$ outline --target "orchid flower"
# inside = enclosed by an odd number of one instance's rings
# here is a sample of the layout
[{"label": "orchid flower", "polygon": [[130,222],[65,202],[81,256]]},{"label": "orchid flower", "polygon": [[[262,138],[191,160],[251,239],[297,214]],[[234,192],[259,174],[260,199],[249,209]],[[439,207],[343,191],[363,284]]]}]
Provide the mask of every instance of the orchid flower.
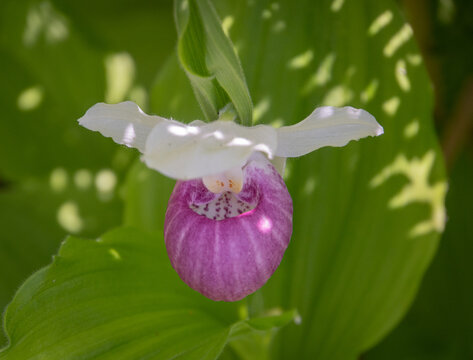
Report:
[{"label": "orchid flower", "polygon": [[99,103],[91,107],[79,121],[80,125],[112,138],[117,143],[136,148],[143,154],[142,159],[149,168],[156,170],[167,176],[178,180],[169,201],[164,222],[164,240],[171,264],[185,283],[205,296],[214,300],[233,301],[239,300],[263,286],[278,267],[291,238],[293,209],[292,200],[281,175],[283,171],[286,158],[302,156],[324,146],[345,146],[349,141],[382,134],[384,130],[368,112],[350,107],[337,108],[327,106],[318,108],[302,121],[292,126],[284,126],[277,129],[267,125],[245,127],[230,121],[219,120],[207,123],[197,120],[189,124],[145,114],[135,103],[127,101],[114,105]]}]

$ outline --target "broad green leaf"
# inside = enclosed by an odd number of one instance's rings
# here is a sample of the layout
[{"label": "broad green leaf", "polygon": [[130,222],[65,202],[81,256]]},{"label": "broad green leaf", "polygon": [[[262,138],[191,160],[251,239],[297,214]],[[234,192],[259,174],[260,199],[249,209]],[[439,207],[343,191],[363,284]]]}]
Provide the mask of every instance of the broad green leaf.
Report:
[{"label": "broad green leaf", "polygon": [[[441,157],[433,131],[431,116],[432,100],[428,78],[413,40],[410,27],[404,23],[393,1],[366,1],[360,2],[281,2],[279,8],[274,9],[268,4],[258,3],[247,13],[239,14],[239,19],[248,19],[264,13],[272,15],[260,24],[261,32],[256,31],[249,19],[242,37],[234,35],[237,45],[241,41],[241,58],[250,61],[244,64],[245,69],[261,64],[257,72],[247,71],[250,86],[257,105],[265,100],[269,105],[260,120],[269,122],[280,117],[286,123],[297,122],[318,105],[350,105],[364,108],[371,112],[384,127],[386,133],[380,138],[363,140],[339,149],[326,148],[289,163],[287,183],[295,204],[293,240],[276,275],[264,290],[268,302],[298,307],[302,318],[302,327],[287,328],[275,343],[274,357],[354,359],[364,350],[374,345],[399,321],[411,302],[425,270],[433,256],[444,221],[443,197],[446,189]],[[247,41],[250,30],[253,37],[262,41],[265,45]],[[276,32],[278,22],[286,24],[282,31]],[[272,35],[260,38],[265,32]]]},{"label": "broad green leaf", "polygon": [[471,186],[473,179],[473,159],[470,151],[466,151],[450,174],[449,189],[446,202],[449,219],[439,248],[435,258],[425,277],[414,304],[405,318],[391,334],[372,350],[365,354],[363,358],[369,360],[413,359],[424,360],[452,360],[469,359],[473,357],[473,318],[471,310],[473,295],[471,280],[473,276],[473,264],[470,257],[473,252],[473,243],[470,238],[473,233],[473,225],[470,217],[473,212],[473,190]]},{"label": "broad green leaf", "polygon": [[9,346],[0,353],[0,359],[35,359],[39,358],[56,359],[173,359],[177,357],[188,359],[216,359],[229,338],[250,334],[254,331],[269,331],[292,320],[295,314],[290,312],[258,319],[238,320],[238,303],[218,303],[207,299],[183,284],[171,267],[165,251],[162,236],[157,235],[151,236],[136,230],[123,228],[115,230],[94,241],[70,237],[63,244],[53,263],[34,274],[23,284],[5,313],[5,328],[10,340]]},{"label": "broad green leaf", "polygon": [[[97,236],[120,222],[123,206],[118,196],[118,180],[117,172],[107,169],[96,172],[86,169],[70,172],[62,168],[56,168],[47,179],[30,179],[24,184],[9,185],[0,192],[0,227],[2,231],[0,238],[0,308],[2,312],[20,285],[30,274],[49,263],[53,254],[57,251],[60,243],[69,232],[83,236]],[[4,342],[0,339],[0,348]]]},{"label": "broad green leaf", "polygon": [[[361,2],[326,1],[276,2],[263,1],[244,3],[215,1],[218,13],[232,25],[228,30],[239,51],[255,106],[255,121],[283,126],[300,121],[319,105],[351,105],[369,110],[385,128],[385,135],[374,139],[365,139],[340,149],[326,148],[297,160],[289,160],[286,181],[294,201],[294,230],[292,241],[280,267],[261,291],[251,298],[250,303],[257,301],[257,308],[265,309],[279,306],[299,309],[302,321],[301,326],[288,326],[274,342],[270,358],[356,359],[360,353],[374,345],[400,321],[413,299],[423,275],[433,256],[445,221],[444,200],[446,186],[442,161],[432,124],[432,94],[426,71],[412,37],[412,30],[403,20],[394,2],[365,0]],[[162,93],[164,97],[159,104],[171,104],[180,94]],[[156,88],[165,89],[171,84],[164,79]]]},{"label": "broad green leaf", "polygon": [[216,120],[221,109],[231,101],[239,117],[239,121],[245,125],[250,125],[252,121],[252,103],[241,66],[232,44],[224,32],[218,16],[213,7],[207,0],[177,0],[175,4],[175,15],[179,35],[178,46],[179,60],[193,87],[195,95],[207,120]]},{"label": "broad green leaf", "polygon": [[[151,19],[156,25],[156,18],[162,16],[159,26],[173,28],[171,4],[166,5],[167,13],[158,11],[163,7],[158,5],[152,12],[148,7],[127,6],[137,12],[115,7],[113,19],[103,15],[112,13],[103,2],[96,4],[92,13],[84,7],[87,14],[80,13],[71,2],[60,1],[61,10],[48,1],[36,1],[20,2],[7,0],[0,3],[0,76],[6,85],[0,90],[2,110],[0,127],[3,137],[0,147],[0,181],[8,178],[7,186],[2,187],[0,197],[0,221],[2,229],[0,240],[0,313],[12,298],[22,281],[33,272],[48,263],[67,233],[94,237],[119,224],[122,217],[122,205],[118,196],[124,171],[135,154],[127,150],[117,148],[112,142],[77,126],[77,119],[94,103],[107,98],[132,95],[137,90],[132,79],[123,85],[117,78],[129,78],[135,67],[147,68],[148,86],[153,79],[149,74],[154,74],[159,65],[159,55],[164,59],[167,55],[164,41],[152,52],[152,45],[144,46],[137,40],[131,48],[131,39],[124,40],[125,27],[138,29],[137,23],[150,27]],[[122,32],[110,29],[115,35],[115,41],[103,34],[110,22],[117,21],[117,12],[130,21],[130,27],[122,18],[114,28],[122,28]],[[168,48],[172,48],[175,36],[173,31],[169,31]],[[143,83],[142,72],[136,70],[136,82]],[[103,31],[98,36],[95,26],[100,19]],[[148,22],[143,21],[143,14],[148,15]],[[142,52],[147,51],[147,58]]]}]

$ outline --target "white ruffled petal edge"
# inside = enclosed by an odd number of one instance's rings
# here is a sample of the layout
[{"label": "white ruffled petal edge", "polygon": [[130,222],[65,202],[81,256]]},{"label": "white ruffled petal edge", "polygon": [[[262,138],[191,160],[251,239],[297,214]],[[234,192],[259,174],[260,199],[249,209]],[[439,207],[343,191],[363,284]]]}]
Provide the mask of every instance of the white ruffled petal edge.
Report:
[{"label": "white ruffled petal edge", "polygon": [[146,139],[155,125],[170,120],[157,116],[151,116],[146,114],[134,103],[130,101],[126,101],[118,104],[113,104],[97,103],[88,110],[85,115],[78,120],[79,124],[90,130],[97,131],[107,137],[111,137],[117,143],[136,148],[142,152],[145,150]]},{"label": "white ruffled petal edge", "polygon": [[277,129],[277,149],[275,155],[281,157],[296,157],[304,155],[324,146],[344,146],[350,141],[359,139],[368,136],[377,136],[383,134],[383,129],[377,122],[373,116],[364,110],[351,107],[336,108],[336,107],[325,106],[316,109],[304,120],[294,125],[283,127]]}]

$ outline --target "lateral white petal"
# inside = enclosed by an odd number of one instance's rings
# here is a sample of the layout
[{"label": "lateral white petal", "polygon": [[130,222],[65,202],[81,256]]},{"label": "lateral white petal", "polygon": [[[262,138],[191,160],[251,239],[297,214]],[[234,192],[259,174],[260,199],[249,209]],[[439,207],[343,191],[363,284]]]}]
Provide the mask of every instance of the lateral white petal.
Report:
[{"label": "lateral white petal", "polygon": [[296,157],[304,155],[317,149],[326,146],[344,146],[350,141],[359,139],[368,136],[377,136],[383,134],[383,129],[377,122],[373,116],[364,110],[351,107],[336,108],[336,107],[325,106],[316,109],[304,120],[294,125],[282,127],[277,129],[278,139],[278,145],[275,155],[282,157]]},{"label": "lateral white petal", "polygon": [[147,166],[175,179],[187,180],[222,173],[230,169],[243,166],[254,151],[260,151],[266,153],[271,159],[276,149],[277,137],[275,129],[269,126],[263,125],[252,127],[245,127],[229,121],[217,121],[210,123],[194,122],[189,125],[178,123],[161,122],[151,132],[146,142],[146,146],[143,158]]},{"label": "lateral white petal", "polygon": [[88,110],[85,115],[78,120],[79,124],[91,130],[99,132],[106,137],[110,137],[117,143],[136,148],[144,153],[146,140],[153,127],[159,123],[171,121],[158,116],[151,116],[146,114],[134,103],[130,101],[115,104],[97,103]]}]

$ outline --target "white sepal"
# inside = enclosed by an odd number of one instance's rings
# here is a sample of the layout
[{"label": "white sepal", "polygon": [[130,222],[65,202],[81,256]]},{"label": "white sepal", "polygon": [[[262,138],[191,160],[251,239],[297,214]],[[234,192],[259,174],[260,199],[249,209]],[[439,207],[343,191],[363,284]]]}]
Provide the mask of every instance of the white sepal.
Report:
[{"label": "white sepal", "polygon": [[88,110],[85,115],[78,120],[79,124],[91,130],[100,132],[104,136],[113,138],[115,142],[125,145],[129,147],[134,147],[143,152],[145,148],[146,139],[154,126],[159,123],[169,121],[167,119],[157,116],[151,116],[146,114],[134,103],[130,101],[126,101],[118,104],[113,104],[97,103]]},{"label": "white sepal", "polygon": [[296,157],[304,155],[324,146],[344,146],[350,141],[359,139],[368,136],[377,136],[383,134],[383,129],[377,122],[373,116],[364,110],[351,107],[336,108],[336,107],[325,106],[316,109],[304,120],[294,125],[282,127],[276,130],[277,132],[278,145],[275,155],[281,157]]},{"label": "white sepal", "polygon": [[277,137],[276,130],[270,126],[262,125],[251,127],[245,127],[229,121],[215,121],[211,123],[203,123],[199,121],[187,125],[175,122],[162,122],[155,126],[147,139],[143,159],[148,166],[172,178],[185,180],[223,173],[230,169],[244,166],[253,152],[258,151],[265,153],[269,158],[273,157],[277,144]]}]

